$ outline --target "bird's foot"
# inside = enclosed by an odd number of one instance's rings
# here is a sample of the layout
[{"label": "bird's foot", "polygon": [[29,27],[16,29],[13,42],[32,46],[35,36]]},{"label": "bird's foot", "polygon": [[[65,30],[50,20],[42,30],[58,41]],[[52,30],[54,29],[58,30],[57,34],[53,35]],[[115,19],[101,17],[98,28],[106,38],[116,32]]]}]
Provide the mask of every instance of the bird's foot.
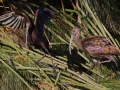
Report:
[{"label": "bird's foot", "polygon": [[56,75],[57,75],[56,69],[54,67],[53,69],[53,74]]},{"label": "bird's foot", "polygon": [[86,73],[89,74],[91,72],[89,71],[93,71],[91,70],[96,66],[100,65],[101,64],[98,60],[98,62],[94,62],[87,71]]},{"label": "bird's foot", "polygon": [[95,66],[95,64],[92,64],[88,70],[85,72],[88,74],[90,74],[92,70]]},{"label": "bird's foot", "polygon": [[54,57],[50,56],[50,57],[52,61],[53,73],[55,76],[57,74],[55,65],[54,65],[53,61]]},{"label": "bird's foot", "polygon": [[53,74],[56,75],[57,75],[57,73],[55,65],[53,63]]},{"label": "bird's foot", "polygon": [[47,55],[45,54],[44,53],[43,57],[36,61],[34,61],[35,65],[35,66],[40,64],[38,63]]},{"label": "bird's foot", "polygon": [[91,70],[89,69],[85,72],[88,74],[92,73],[91,72]]},{"label": "bird's foot", "polygon": [[39,65],[40,60],[36,61],[34,61],[35,66],[38,66],[36,65],[40,66]]}]

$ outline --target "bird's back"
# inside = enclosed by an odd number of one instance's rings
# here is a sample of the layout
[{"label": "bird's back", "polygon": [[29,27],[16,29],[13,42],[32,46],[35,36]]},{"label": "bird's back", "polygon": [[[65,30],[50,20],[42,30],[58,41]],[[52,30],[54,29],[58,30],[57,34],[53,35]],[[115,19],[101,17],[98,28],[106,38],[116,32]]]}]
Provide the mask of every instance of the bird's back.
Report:
[{"label": "bird's back", "polygon": [[102,58],[106,55],[120,55],[120,51],[105,38],[106,37],[100,36],[89,36],[91,37],[87,37],[81,40],[82,47],[83,51],[85,51],[87,53],[91,56],[97,58]]}]

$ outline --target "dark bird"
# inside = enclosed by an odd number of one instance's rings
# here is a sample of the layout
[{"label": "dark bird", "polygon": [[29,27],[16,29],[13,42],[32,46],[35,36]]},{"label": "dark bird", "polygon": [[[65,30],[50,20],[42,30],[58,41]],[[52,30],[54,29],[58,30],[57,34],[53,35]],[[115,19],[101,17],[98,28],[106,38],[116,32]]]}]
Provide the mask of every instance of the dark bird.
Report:
[{"label": "dark bird", "polygon": [[[69,47],[69,51],[71,55],[71,45],[73,40],[74,42],[78,47],[80,49],[91,57],[95,59],[97,59],[97,61],[93,63],[93,65],[89,68],[92,69],[96,66],[98,65],[100,70],[101,70],[101,64],[104,63],[105,63],[113,61],[116,65],[117,67],[117,63],[115,59],[114,60],[114,55],[120,55],[120,50],[119,50],[113,45],[103,36],[90,36],[85,38],[81,40],[79,39],[80,35],[80,28],[76,27],[74,27],[71,32],[71,37]],[[99,83],[99,80],[100,76],[98,76],[98,78],[97,82]]]},{"label": "dark bird", "polygon": [[[44,37],[44,24],[48,22],[52,19],[52,17],[57,15],[58,14],[51,9],[46,6],[40,6],[39,9],[37,9],[35,14],[34,13],[31,8],[27,5],[26,6],[31,12],[31,13],[36,16],[34,16],[34,23],[33,21],[28,15],[24,13],[18,14],[14,11],[3,15],[1,16],[0,17],[0,23],[1,21],[2,25],[5,25],[12,28],[13,29],[21,29],[26,28],[26,45],[32,45],[36,48],[38,49],[42,49],[44,51],[45,55],[43,57],[47,54],[49,54],[50,56],[49,49],[49,44],[48,40]],[[38,63],[41,59],[37,61]]]}]

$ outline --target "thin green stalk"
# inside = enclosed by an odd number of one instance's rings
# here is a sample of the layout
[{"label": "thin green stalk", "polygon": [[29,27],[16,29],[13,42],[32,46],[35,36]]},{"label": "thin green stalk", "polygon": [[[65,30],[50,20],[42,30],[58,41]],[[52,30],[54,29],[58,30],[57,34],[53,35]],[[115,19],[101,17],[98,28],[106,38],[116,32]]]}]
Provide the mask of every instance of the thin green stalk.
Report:
[{"label": "thin green stalk", "polygon": [[59,74],[58,72],[57,77],[55,81],[55,86],[56,86],[60,77],[61,73],[61,71],[59,71]]},{"label": "thin green stalk", "polygon": [[33,90],[33,88],[31,88],[31,86],[27,83],[29,82],[26,82],[24,78],[21,76],[12,68],[1,59],[0,58],[0,62],[4,64],[2,65],[4,65],[16,75],[27,87],[31,90]]},{"label": "thin green stalk", "polygon": [[102,26],[102,25],[99,20],[97,20],[95,16],[88,5],[88,4],[87,0],[86,0],[85,5],[85,7],[91,15],[92,17],[95,21],[100,29],[104,37],[105,35],[106,37],[106,33],[102,30],[104,30]]}]

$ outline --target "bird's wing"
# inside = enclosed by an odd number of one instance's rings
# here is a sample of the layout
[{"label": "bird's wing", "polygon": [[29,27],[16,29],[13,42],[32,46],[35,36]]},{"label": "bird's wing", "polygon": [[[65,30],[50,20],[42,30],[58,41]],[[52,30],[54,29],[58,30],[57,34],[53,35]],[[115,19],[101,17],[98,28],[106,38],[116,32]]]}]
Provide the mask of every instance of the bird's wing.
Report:
[{"label": "bird's wing", "polygon": [[53,9],[48,8],[45,6],[40,6],[38,10],[36,11],[35,18],[35,22],[36,30],[39,35],[43,35],[44,33],[44,24],[45,24],[51,20],[53,18],[51,17],[57,14],[57,13],[52,10]]},{"label": "bird's wing", "polygon": [[24,16],[20,15],[19,15],[14,12],[11,12],[0,16],[0,20],[1,24],[11,28],[14,29],[21,29],[26,28],[26,46],[27,44],[28,31],[30,31],[31,27],[32,29],[33,24],[29,17],[24,13],[22,13],[23,15]]},{"label": "bird's wing", "polygon": [[97,58],[101,56],[108,55],[120,55],[120,50],[118,50],[115,46],[111,45],[102,46],[96,45],[90,45],[90,44],[86,46],[85,52],[89,54],[89,55],[93,57],[97,57]]},{"label": "bird's wing", "polygon": [[93,45],[97,45],[101,46],[112,45],[109,40],[105,39],[107,38],[103,36],[89,36],[91,37],[87,37],[83,39],[82,39],[81,43],[82,41],[83,46],[90,44]]},{"label": "bird's wing", "polygon": [[9,12],[11,13],[4,14],[0,16],[0,21],[2,25],[6,25],[6,26],[11,28],[14,29],[22,29],[26,27],[26,21],[24,16],[19,15],[14,12]]},{"label": "bird's wing", "polygon": [[105,48],[102,48],[109,44],[109,41],[103,36],[89,36],[91,37],[87,37],[81,40],[81,42],[83,50],[84,51],[89,54],[89,55],[95,57],[93,56],[97,56],[97,53],[99,56],[100,53],[104,53],[106,51]]},{"label": "bird's wing", "polygon": [[83,40],[82,42],[83,46],[83,50],[89,54],[91,56],[95,57],[99,57],[101,55],[108,55],[106,54],[112,55],[113,54],[120,55],[120,51],[113,45],[109,42],[110,41],[105,38],[107,37],[99,36],[91,36],[93,37],[88,37],[84,39]]}]

